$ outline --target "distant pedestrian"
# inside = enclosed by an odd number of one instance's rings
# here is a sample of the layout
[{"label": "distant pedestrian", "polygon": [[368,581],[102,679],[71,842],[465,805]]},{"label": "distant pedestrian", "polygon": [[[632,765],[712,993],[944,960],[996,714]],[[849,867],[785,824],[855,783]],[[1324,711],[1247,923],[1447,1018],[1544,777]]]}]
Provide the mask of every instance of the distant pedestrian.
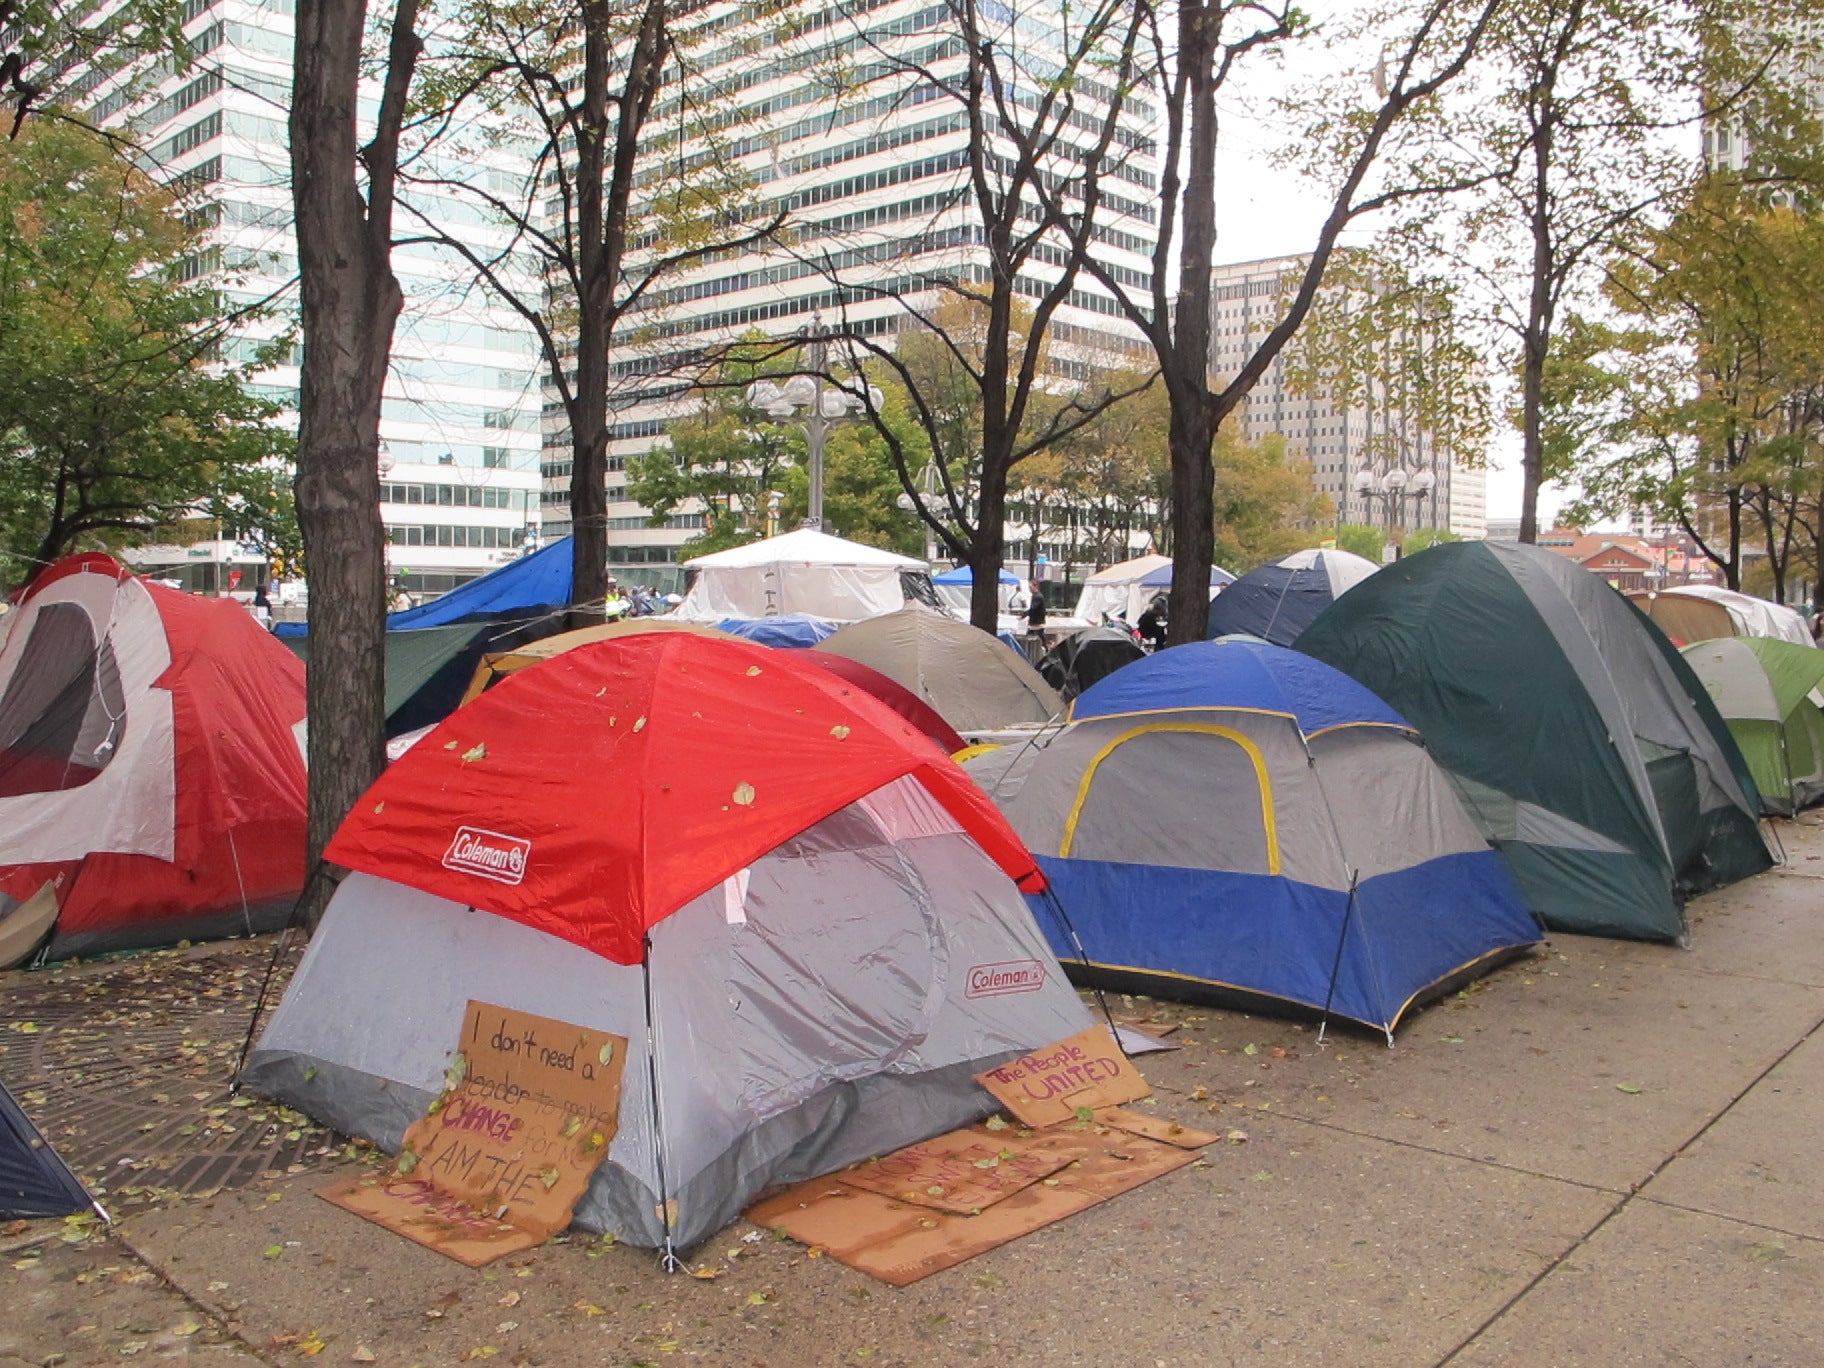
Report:
[{"label": "distant pedestrian", "polygon": [[263,582],[256,587],[250,606],[250,611],[259,623],[270,630],[273,623],[272,607],[266,584]]},{"label": "distant pedestrian", "polygon": [[1151,650],[1163,649],[1166,643],[1168,619],[1166,614],[1167,604],[1163,598],[1155,598],[1141,615],[1138,624],[1138,631]]}]

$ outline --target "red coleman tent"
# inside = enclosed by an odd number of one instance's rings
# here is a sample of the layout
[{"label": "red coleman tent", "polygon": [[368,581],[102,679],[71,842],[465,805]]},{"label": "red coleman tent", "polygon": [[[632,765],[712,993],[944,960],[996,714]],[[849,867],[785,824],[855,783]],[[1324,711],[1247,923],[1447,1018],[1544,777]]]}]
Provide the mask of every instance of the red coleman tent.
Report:
[{"label": "red coleman tent", "polygon": [[0,930],[0,964],[19,960],[50,930],[53,957],[162,944],[270,927],[282,922],[303,883],[307,782],[300,742],[305,708],[303,669],[237,602],[190,597],[137,579],[106,555],[86,554],[61,561],[36,578],[8,618],[0,658]]},{"label": "red coleman tent", "polygon": [[939,714],[921,698],[896,680],[861,662],[826,652],[805,649],[800,652],[800,658],[842,678],[871,695],[927,736],[947,754],[953,755],[970,744]]},{"label": "red coleman tent", "polygon": [[640,964],[645,933],[677,909],[812,825],[900,777],[911,777],[1011,877],[1032,892],[1045,886],[1032,857],[972,780],[908,722],[846,682],[788,652],[669,631],[592,643],[519,673],[458,711],[385,772],[344,823],[325,854],[336,863],[511,918],[625,964]]}]

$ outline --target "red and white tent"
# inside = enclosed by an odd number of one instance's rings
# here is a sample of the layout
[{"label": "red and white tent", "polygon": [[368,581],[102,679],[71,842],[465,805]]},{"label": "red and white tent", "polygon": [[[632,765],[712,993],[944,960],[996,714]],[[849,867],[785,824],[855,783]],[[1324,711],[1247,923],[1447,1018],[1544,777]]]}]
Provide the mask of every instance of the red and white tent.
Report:
[{"label": "red and white tent", "polygon": [[993,1104],[972,1076],[1090,1025],[1020,893],[1045,888],[1036,860],[964,771],[887,705],[794,652],[677,631],[594,641],[521,671],[455,712],[379,778],[345,820],[326,854],[349,869],[243,1076],[247,1086],[390,1150],[437,1094],[470,1000],[526,1011],[624,1038],[625,1069],[617,1132],[576,1213],[577,1224],[644,1245],[688,1248],[724,1225],[764,1189],[831,1171],[982,1116]]},{"label": "red and white tent", "polygon": [[49,925],[53,957],[162,944],[268,928],[282,922],[303,884],[307,781],[301,745],[305,702],[303,667],[236,602],[189,596],[137,579],[107,555],[83,554],[51,566],[32,583],[8,617],[0,658],[0,964],[33,950]]}]

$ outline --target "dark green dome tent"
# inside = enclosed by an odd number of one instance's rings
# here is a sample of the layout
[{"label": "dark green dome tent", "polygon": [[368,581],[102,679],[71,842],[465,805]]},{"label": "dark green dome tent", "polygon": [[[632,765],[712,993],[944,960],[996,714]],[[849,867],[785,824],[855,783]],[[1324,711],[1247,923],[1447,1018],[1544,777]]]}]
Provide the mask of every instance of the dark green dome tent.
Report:
[{"label": "dark green dome tent", "polygon": [[1772,864],[1755,822],[1759,799],[1746,764],[1704,687],[1668,640],[1608,584],[1563,557],[1522,544],[1466,542],[1435,547],[1387,567],[1343,596],[1300,636],[1296,647],[1356,678],[1414,724],[1451,778],[1472,817],[1504,855],[1531,909],[1555,930],[1643,939],[1681,939],[1684,896],[1759,872]]}]

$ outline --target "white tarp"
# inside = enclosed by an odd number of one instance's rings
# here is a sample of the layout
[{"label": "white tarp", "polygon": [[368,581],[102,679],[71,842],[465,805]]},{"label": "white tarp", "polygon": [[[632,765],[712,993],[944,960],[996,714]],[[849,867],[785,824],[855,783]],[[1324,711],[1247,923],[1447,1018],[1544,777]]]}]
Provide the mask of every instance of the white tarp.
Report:
[{"label": "white tarp", "polygon": [[683,565],[696,576],[675,616],[690,621],[713,622],[728,618],[754,619],[802,613],[834,621],[856,621],[897,611],[907,603],[900,581],[901,572],[927,572],[927,562],[843,539],[812,529],[802,529],[693,559]]}]

